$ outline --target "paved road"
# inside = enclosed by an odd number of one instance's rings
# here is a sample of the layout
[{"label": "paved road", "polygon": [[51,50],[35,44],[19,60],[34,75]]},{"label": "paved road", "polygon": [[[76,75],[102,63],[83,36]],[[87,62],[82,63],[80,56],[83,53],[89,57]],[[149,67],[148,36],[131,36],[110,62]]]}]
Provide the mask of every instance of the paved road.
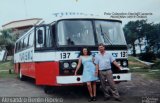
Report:
[{"label": "paved road", "polygon": [[[21,81],[16,78],[0,78],[0,97],[40,97],[57,98],[61,99],[62,102],[62,99],[64,103],[80,103],[85,102],[87,103],[88,96],[88,92],[86,87],[63,87],[58,89],[54,92],[50,94],[45,94],[42,86],[37,86],[35,85],[33,80]],[[160,97],[160,82],[157,80],[152,80],[148,79],[148,80],[142,76],[138,74],[133,74],[132,77],[132,81],[118,84],[117,86],[118,88],[123,101],[121,102],[124,103],[142,103],[142,98],[145,97],[155,98]],[[103,95],[100,89],[98,87],[97,92],[97,99],[99,99],[95,102],[101,103],[105,103],[103,100]],[[112,99],[106,102],[109,103],[117,103],[117,101],[115,101]]]}]

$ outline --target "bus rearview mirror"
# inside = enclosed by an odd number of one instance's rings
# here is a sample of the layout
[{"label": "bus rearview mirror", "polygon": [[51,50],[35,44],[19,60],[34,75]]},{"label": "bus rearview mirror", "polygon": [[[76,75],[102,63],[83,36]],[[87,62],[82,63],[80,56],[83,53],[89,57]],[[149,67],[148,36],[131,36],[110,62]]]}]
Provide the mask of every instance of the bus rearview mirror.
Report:
[{"label": "bus rearview mirror", "polygon": [[43,31],[42,30],[38,30],[38,44],[43,44]]}]

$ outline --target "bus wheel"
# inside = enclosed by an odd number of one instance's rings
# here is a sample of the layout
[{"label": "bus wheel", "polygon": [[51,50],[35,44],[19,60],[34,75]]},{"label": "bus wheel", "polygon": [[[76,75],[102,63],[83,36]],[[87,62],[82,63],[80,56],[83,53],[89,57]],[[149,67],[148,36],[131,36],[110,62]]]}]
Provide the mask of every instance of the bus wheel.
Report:
[{"label": "bus wheel", "polygon": [[22,75],[21,69],[20,68],[18,78],[22,81],[26,80],[25,79],[25,76]]},{"label": "bus wheel", "polygon": [[50,86],[44,86],[44,91],[46,94],[50,94],[54,91],[52,91],[52,87]]}]

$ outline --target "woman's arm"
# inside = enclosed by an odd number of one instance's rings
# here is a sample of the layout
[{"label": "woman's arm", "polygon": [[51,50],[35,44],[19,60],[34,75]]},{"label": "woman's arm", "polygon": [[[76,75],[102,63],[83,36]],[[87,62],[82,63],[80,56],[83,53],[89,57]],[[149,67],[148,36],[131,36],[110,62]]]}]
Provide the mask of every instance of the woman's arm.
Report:
[{"label": "woman's arm", "polygon": [[99,66],[97,63],[96,66],[95,76],[98,76]]},{"label": "woman's arm", "polygon": [[94,57],[93,60],[94,63],[96,68],[95,72],[95,76],[98,76],[99,66],[98,61],[99,63],[98,58]]},{"label": "woman's arm", "polygon": [[92,57],[92,60],[95,65],[94,60],[95,62],[95,57]]},{"label": "woman's arm", "polygon": [[77,75],[77,72],[81,66],[82,62],[81,58],[79,58],[78,63],[78,64],[75,71],[75,75]]}]

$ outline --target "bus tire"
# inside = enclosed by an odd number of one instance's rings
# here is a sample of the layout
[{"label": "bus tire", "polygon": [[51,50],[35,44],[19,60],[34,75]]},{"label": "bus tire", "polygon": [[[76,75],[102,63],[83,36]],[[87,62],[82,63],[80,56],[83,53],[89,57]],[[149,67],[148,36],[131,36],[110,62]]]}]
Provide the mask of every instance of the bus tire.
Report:
[{"label": "bus tire", "polygon": [[47,94],[51,94],[52,92],[52,87],[50,86],[44,86],[44,92]]},{"label": "bus tire", "polygon": [[26,80],[25,79],[25,77],[26,76],[22,75],[21,68],[19,71],[18,78],[22,81]]}]

